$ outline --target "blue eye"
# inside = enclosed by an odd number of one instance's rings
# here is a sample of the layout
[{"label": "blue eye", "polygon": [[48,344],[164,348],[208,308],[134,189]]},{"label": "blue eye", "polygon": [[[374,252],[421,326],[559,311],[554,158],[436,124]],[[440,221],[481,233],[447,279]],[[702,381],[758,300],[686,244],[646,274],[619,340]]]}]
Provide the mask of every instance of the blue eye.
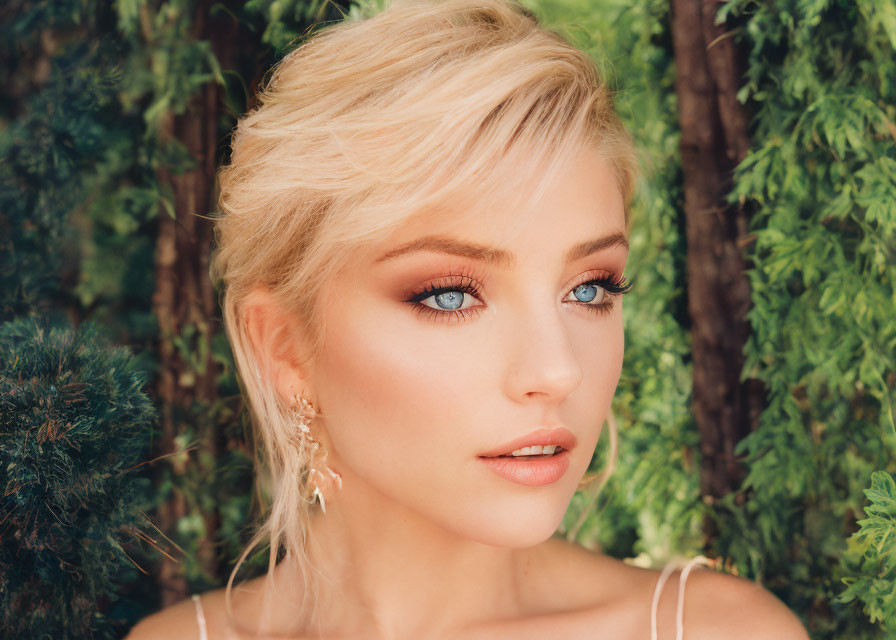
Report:
[{"label": "blue eye", "polygon": [[613,307],[614,302],[609,296],[614,295],[621,295],[627,293],[631,288],[632,284],[623,277],[616,281],[610,278],[593,279],[578,285],[571,290],[565,301],[576,302],[581,306],[596,312],[607,312]]},{"label": "blue eye", "polygon": [[606,294],[606,290],[593,283],[584,283],[574,288],[571,293],[579,302],[590,303],[600,294],[599,303],[603,300]]},{"label": "blue eye", "polygon": [[448,310],[455,310],[461,307],[463,303],[466,294],[464,292],[454,291],[447,292],[432,296],[437,305],[442,308]]},{"label": "blue eye", "polygon": [[[475,300],[479,293],[479,289],[471,281],[466,283],[459,283],[455,285],[439,287],[429,287],[425,290],[413,296],[408,302],[415,303],[415,307],[420,311],[441,315],[463,315],[472,312],[473,308],[483,305],[471,305],[467,303]],[[432,305],[423,302],[432,298]]]}]

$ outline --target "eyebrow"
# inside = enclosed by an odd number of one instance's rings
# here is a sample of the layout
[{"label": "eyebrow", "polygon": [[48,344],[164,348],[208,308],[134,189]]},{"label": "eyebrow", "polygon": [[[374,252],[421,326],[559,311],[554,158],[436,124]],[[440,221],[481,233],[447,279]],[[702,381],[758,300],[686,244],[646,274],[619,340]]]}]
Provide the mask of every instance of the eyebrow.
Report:
[{"label": "eyebrow", "polygon": [[[506,251],[477,244],[463,242],[449,237],[439,236],[427,236],[409,242],[387,252],[375,260],[376,264],[418,251],[428,251],[451,254],[484,262],[494,266],[509,267],[516,263],[513,254]],[[565,257],[567,263],[579,260],[592,254],[617,246],[630,247],[624,233],[618,232],[603,237],[579,243],[568,250]]]}]

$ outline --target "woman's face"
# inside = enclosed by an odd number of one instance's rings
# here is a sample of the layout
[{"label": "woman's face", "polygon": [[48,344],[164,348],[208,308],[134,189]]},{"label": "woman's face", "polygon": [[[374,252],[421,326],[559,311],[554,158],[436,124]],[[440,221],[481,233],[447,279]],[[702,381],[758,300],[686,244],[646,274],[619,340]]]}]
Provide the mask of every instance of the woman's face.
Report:
[{"label": "woman's face", "polygon": [[[357,494],[405,510],[465,537],[497,546],[527,547],[549,538],[556,529],[591,459],[620,374],[623,355],[622,296],[609,294],[602,286],[620,282],[627,257],[623,201],[610,164],[589,149],[551,185],[539,207],[432,214],[412,220],[387,239],[357,256],[326,292],[324,302],[326,331],[321,351],[311,370],[310,386],[323,412],[330,466],[343,475],[343,491],[328,497],[328,504]],[[574,437],[565,472],[540,484],[522,484],[499,474],[479,457],[544,427],[568,429]]]}]

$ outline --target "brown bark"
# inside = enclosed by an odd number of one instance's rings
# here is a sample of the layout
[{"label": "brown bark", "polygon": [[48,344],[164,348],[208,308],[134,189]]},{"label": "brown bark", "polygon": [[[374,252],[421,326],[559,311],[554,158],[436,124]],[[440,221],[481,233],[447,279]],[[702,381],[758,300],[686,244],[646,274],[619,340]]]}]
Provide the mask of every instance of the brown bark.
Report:
[{"label": "brown bark", "polygon": [[702,459],[701,488],[705,500],[710,503],[738,488],[744,472],[734,454],[735,445],[753,429],[758,400],[755,385],[739,381],[743,362],[742,351],[750,329],[745,317],[750,305],[750,289],[745,274],[745,261],[742,251],[748,217],[743,207],[727,205],[725,199],[732,186],[732,171],[745,156],[749,148],[748,117],[735,96],[742,77],[740,59],[735,42],[726,25],[714,25],[719,3],[715,0],[671,0],[672,30],[676,70],[676,88],[681,136],[680,148],[683,171],[688,251],[687,260],[688,304],[692,325],[693,359],[693,408],[700,435]]},{"label": "brown bark", "polygon": [[[190,413],[194,400],[209,410],[217,398],[216,371],[211,352],[211,338],[221,329],[215,293],[209,277],[209,262],[213,239],[212,221],[204,218],[214,207],[214,183],[217,145],[226,143],[226,130],[217,129],[221,114],[225,113],[221,86],[209,82],[190,102],[186,112],[176,115],[168,114],[162,125],[161,140],[176,140],[184,144],[197,163],[196,167],[182,174],[175,174],[164,168],[159,170],[159,182],[169,186],[173,195],[174,219],[164,211],[160,214],[156,252],[156,286],[152,302],[160,328],[160,370],[156,393],[160,406],[162,432],[157,455],[163,455],[176,450],[175,439],[190,419],[194,426],[208,425],[206,432],[198,434],[201,446],[215,459],[228,448],[219,426]],[[259,33],[251,32],[224,10],[212,11],[215,0],[198,0],[194,7],[191,38],[209,41],[221,69],[236,69],[247,78],[252,95],[272,61],[254,56],[260,49]],[[207,536],[200,544],[200,562],[207,575],[220,580],[227,576],[217,557],[215,542],[221,515],[216,511],[203,514]],[[187,597],[187,583],[176,562],[163,558],[157,581],[162,591],[162,604],[166,606]],[[172,339],[190,325],[198,329],[191,345],[194,354],[199,352],[200,342],[206,357],[197,374],[178,354]],[[178,519],[188,514],[187,496],[175,491],[158,512],[160,530],[171,531]],[[337,19],[346,9],[341,2],[331,2],[327,13],[317,16],[325,21]],[[185,474],[189,457],[171,455],[168,459],[175,474]],[[143,23],[145,31],[151,29],[152,20],[144,7]]]},{"label": "brown bark", "polygon": [[[217,398],[217,368],[212,358],[211,339],[220,328],[216,310],[216,295],[209,277],[209,262],[213,239],[212,222],[207,217],[213,206],[214,179],[219,132],[217,127],[221,98],[219,86],[209,82],[191,100],[185,112],[177,115],[169,113],[163,119],[160,134],[161,141],[178,140],[196,161],[196,167],[177,175],[164,166],[158,170],[159,182],[170,189],[175,217],[164,210],[160,213],[155,260],[156,281],[153,302],[160,333],[159,351],[160,367],[156,392],[161,411],[160,456],[177,450],[175,439],[191,422],[196,430],[207,424],[206,432],[197,433],[200,446],[216,460],[222,452],[222,438],[214,423],[192,412],[195,406],[210,411]],[[163,557],[157,580],[162,592],[162,604],[166,606],[188,596],[186,580],[174,561]],[[208,576],[216,577],[220,569],[215,544],[220,518],[217,510],[203,514],[206,536],[200,543],[199,561]],[[158,511],[159,528],[170,532],[178,521],[190,512],[186,496],[176,488]],[[183,359],[173,342],[191,326],[197,331],[188,343],[193,354],[205,353],[204,361],[196,367]],[[199,2],[194,14],[193,38],[206,40],[208,6]],[[190,458],[185,454],[168,457],[174,476],[185,477]],[[226,24],[217,26],[217,33],[227,28]]]}]

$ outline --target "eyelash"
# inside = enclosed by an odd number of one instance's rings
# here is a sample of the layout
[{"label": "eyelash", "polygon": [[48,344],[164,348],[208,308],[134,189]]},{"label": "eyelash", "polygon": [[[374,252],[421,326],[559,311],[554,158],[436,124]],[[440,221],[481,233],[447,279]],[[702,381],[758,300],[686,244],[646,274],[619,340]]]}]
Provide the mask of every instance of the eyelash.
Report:
[{"label": "eyelash", "polygon": [[[407,302],[411,304],[415,311],[426,317],[441,320],[458,320],[465,319],[479,312],[481,305],[464,309],[448,310],[440,311],[419,302],[431,296],[454,291],[471,295],[478,298],[481,289],[475,279],[465,274],[457,274],[452,276],[447,276],[444,280],[452,278],[461,278],[452,282],[440,283],[436,286],[432,283],[422,290],[412,293]],[[583,285],[596,285],[604,289],[612,296],[625,294],[630,291],[633,283],[627,280],[625,276],[618,278],[610,276],[583,281],[572,287],[570,292]],[[599,304],[578,303],[577,306],[588,308],[592,312],[603,314],[609,312],[614,304],[613,298]]]}]

